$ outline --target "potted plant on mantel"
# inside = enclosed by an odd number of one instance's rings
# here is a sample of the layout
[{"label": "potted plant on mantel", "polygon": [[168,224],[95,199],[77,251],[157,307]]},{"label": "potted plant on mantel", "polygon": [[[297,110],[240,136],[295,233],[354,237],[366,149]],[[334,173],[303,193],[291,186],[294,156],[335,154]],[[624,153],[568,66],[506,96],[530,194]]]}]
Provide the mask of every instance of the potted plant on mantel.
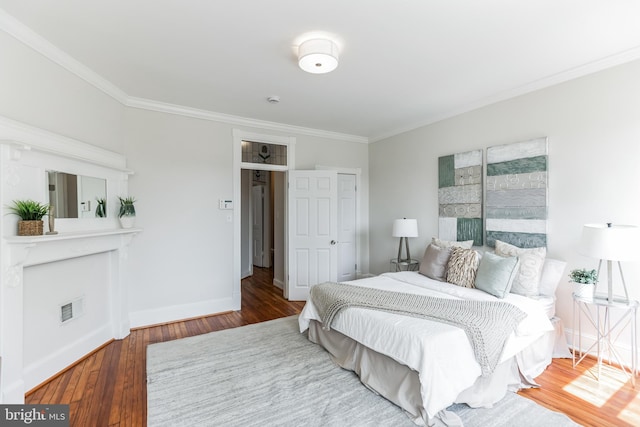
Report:
[{"label": "potted plant on mantel", "polygon": [[135,222],[136,213],[134,204],[136,201],[134,197],[119,197],[120,203],[120,207],[118,216],[121,224],[122,228],[131,228],[134,226]]},{"label": "potted plant on mantel", "polygon": [[11,212],[12,213],[20,217],[21,221],[18,221],[18,236],[28,236],[43,235],[43,222],[42,218],[48,214],[49,210],[49,206],[33,200],[27,199],[29,200],[14,200],[13,205],[8,207]]},{"label": "potted plant on mantel", "polygon": [[574,293],[577,297],[588,298],[593,298],[595,291],[595,287],[598,281],[597,271],[594,269],[589,270],[582,268],[584,269],[575,269],[571,271],[569,275],[570,281],[574,283]]}]

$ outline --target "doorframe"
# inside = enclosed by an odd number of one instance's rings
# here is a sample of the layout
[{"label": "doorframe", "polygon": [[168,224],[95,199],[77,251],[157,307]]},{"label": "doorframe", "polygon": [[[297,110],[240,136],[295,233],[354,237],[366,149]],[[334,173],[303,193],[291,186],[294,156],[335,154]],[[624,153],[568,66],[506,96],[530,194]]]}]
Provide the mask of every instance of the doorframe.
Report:
[{"label": "doorframe", "polygon": [[[233,267],[232,302],[234,310],[241,310],[241,200],[241,170],[245,169],[286,172],[291,169],[295,169],[295,151],[296,137],[290,137],[249,132],[238,129],[233,129],[233,200],[235,205],[233,211]],[[276,165],[242,162],[242,141],[248,141],[262,143],[282,145],[287,146],[287,165]],[[288,271],[287,239],[285,235],[284,261],[285,275],[285,289],[288,284],[287,277]],[[285,213],[287,208],[287,197],[285,197]],[[285,218],[285,230],[287,230],[287,218]]]},{"label": "doorframe", "polygon": [[362,231],[361,214],[361,178],[362,172],[361,168],[347,168],[322,165],[316,165],[315,170],[335,170],[339,174],[348,174],[356,176],[356,211],[355,215],[356,227],[356,260],[358,268],[356,270],[356,277],[357,279],[362,277],[361,241],[361,236],[365,235],[364,229]]}]

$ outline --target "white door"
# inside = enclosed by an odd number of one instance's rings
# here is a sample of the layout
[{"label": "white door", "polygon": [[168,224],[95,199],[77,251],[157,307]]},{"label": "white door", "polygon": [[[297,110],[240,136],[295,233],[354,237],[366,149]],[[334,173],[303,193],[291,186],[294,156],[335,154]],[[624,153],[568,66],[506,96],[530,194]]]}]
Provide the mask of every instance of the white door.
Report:
[{"label": "white door", "polygon": [[264,261],[263,241],[264,211],[264,186],[259,185],[252,187],[252,244],[253,264],[259,267],[263,267]]},{"label": "white door", "polygon": [[288,273],[287,294],[289,300],[307,300],[311,285],[328,281],[337,281],[337,171],[288,171]]},{"label": "white door", "polygon": [[338,174],[338,187],[337,191],[338,207],[338,281],[356,280],[356,175],[352,174],[341,174]]}]

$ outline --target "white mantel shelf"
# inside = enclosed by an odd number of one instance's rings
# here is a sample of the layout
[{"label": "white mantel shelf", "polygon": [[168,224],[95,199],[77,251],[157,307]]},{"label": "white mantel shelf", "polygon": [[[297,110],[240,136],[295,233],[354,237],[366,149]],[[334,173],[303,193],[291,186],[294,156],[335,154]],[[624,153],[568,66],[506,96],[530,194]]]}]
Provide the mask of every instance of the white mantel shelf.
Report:
[{"label": "white mantel shelf", "polygon": [[27,236],[9,236],[4,238],[8,243],[13,244],[19,243],[20,244],[42,243],[59,240],[78,239],[114,235],[130,234],[131,233],[136,234],[143,230],[139,228],[134,228],[124,229],[121,228],[117,229],[109,229],[103,230],[83,231],[67,232],[51,235]]},{"label": "white mantel shelf", "polygon": [[24,267],[68,259],[120,249],[127,246],[129,242],[122,239],[129,240],[143,230],[139,228],[119,229],[65,232],[53,235],[27,236],[8,236],[3,239],[10,245],[9,266],[20,265]]}]

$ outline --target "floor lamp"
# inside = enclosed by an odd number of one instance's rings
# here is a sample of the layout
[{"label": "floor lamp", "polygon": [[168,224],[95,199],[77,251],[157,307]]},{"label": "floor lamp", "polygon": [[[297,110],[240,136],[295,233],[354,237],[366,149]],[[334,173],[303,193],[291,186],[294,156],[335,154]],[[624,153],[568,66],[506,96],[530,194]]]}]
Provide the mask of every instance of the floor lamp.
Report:
[{"label": "floor lamp", "polygon": [[623,285],[625,297],[621,302],[629,303],[629,297],[621,265],[621,261],[630,261],[638,259],[638,246],[640,243],[640,228],[632,225],[615,225],[611,223],[604,224],[585,224],[582,232],[580,248],[580,253],[593,258],[599,259],[598,272],[599,278],[603,260],[607,262],[607,283],[608,287],[606,299],[611,303],[616,298],[613,293],[613,262],[617,262],[621,280]]},{"label": "floor lamp", "polygon": [[[411,260],[408,241],[408,237],[418,237],[417,219],[410,219],[404,218],[402,219],[396,219],[393,224],[392,236],[400,238],[398,250],[397,261],[399,263],[405,261],[409,262]],[[403,239],[405,244],[407,258],[403,260],[401,255],[402,249]]]}]

